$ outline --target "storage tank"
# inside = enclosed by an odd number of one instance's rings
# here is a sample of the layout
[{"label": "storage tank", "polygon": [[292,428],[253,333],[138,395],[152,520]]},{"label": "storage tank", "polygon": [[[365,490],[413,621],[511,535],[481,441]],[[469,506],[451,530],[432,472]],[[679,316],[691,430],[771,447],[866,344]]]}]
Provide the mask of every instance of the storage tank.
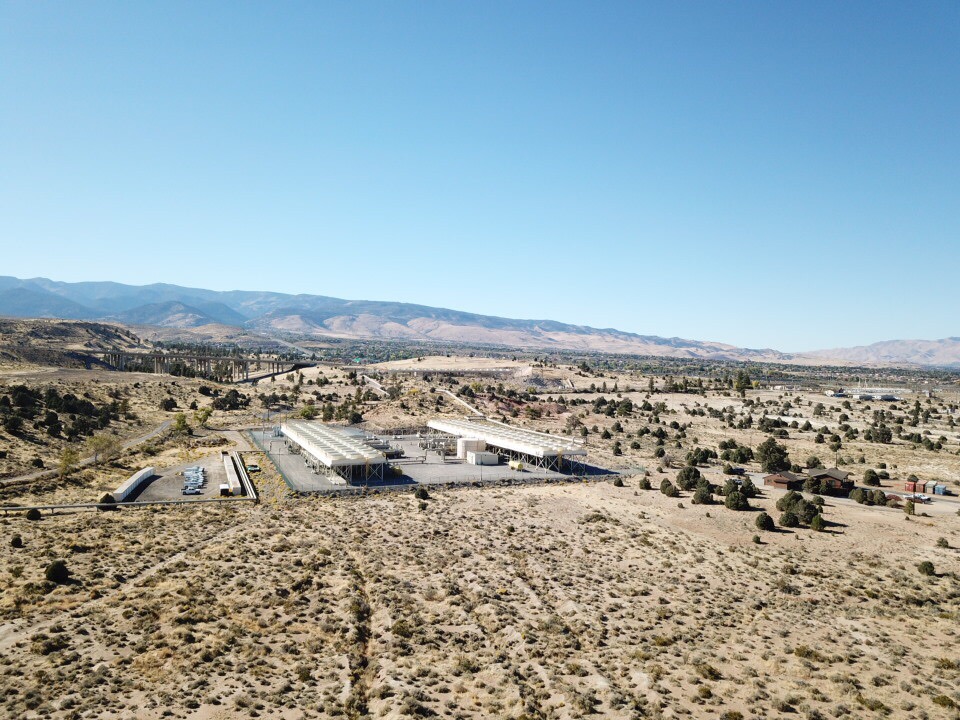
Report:
[{"label": "storage tank", "polygon": [[467,463],[473,465],[497,465],[499,461],[499,457],[495,453],[479,451],[467,451],[466,456]]},{"label": "storage tank", "polygon": [[508,465],[511,470],[522,471],[523,469],[523,462],[516,460],[510,460]]}]

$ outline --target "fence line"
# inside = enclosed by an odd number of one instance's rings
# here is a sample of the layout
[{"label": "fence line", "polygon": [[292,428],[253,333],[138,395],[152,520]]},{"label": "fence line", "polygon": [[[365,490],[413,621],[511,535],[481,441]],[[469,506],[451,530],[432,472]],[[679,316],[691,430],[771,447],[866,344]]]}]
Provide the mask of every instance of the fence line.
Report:
[{"label": "fence line", "polygon": [[0,506],[5,515],[10,512],[20,512],[35,509],[39,511],[46,510],[54,511],[59,510],[89,510],[100,509],[106,511],[123,508],[140,509],[151,506],[178,505],[190,506],[204,504],[217,503],[224,504],[244,502],[257,502],[255,497],[233,497],[231,498],[214,498],[191,500],[136,501],[130,502],[108,503],[87,503],[65,504],[21,506]]}]

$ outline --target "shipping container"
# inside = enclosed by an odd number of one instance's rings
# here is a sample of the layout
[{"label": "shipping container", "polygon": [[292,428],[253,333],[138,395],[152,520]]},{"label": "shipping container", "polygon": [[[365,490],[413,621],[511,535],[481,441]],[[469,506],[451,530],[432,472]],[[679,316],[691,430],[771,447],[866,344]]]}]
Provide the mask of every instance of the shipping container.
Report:
[{"label": "shipping container", "polygon": [[473,451],[468,451],[466,454],[466,460],[468,464],[475,465],[497,465],[499,462],[499,458],[497,454],[489,452]]},{"label": "shipping container", "polygon": [[904,486],[905,491],[911,492],[915,492],[916,490],[916,483],[914,482],[906,482]]},{"label": "shipping container", "polygon": [[937,483],[934,481],[929,481],[925,483],[923,491],[928,494],[934,494]]},{"label": "shipping container", "polygon": [[934,493],[938,495],[946,495],[946,485],[942,484],[937,484],[934,489]]}]

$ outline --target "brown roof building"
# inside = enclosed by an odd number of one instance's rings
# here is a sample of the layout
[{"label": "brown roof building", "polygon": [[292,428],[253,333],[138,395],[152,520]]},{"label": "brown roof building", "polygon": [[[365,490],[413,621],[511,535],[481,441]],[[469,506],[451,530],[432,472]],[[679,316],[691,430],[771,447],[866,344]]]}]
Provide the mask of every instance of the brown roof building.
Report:
[{"label": "brown roof building", "polygon": [[788,471],[782,471],[768,475],[764,477],[764,485],[786,490],[802,490],[804,478]]},{"label": "brown roof building", "polygon": [[853,490],[855,486],[855,482],[849,479],[850,473],[834,468],[827,469],[821,468],[815,468],[806,471],[808,477],[819,480],[822,488],[827,489],[832,492],[849,492]]}]

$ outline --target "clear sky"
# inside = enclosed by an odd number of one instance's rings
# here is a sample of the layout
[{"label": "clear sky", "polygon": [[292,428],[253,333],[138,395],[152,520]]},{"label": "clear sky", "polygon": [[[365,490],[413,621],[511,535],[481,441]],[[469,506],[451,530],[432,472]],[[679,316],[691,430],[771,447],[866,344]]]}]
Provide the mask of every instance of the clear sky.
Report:
[{"label": "clear sky", "polygon": [[0,13],[0,274],[74,281],[166,282],[218,289],[256,289],[414,302],[511,317],[536,318],[790,351],[859,344],[885,339],[959,335],[957,282],[960,269],[960,2],[502,2],[1,2]]}]

